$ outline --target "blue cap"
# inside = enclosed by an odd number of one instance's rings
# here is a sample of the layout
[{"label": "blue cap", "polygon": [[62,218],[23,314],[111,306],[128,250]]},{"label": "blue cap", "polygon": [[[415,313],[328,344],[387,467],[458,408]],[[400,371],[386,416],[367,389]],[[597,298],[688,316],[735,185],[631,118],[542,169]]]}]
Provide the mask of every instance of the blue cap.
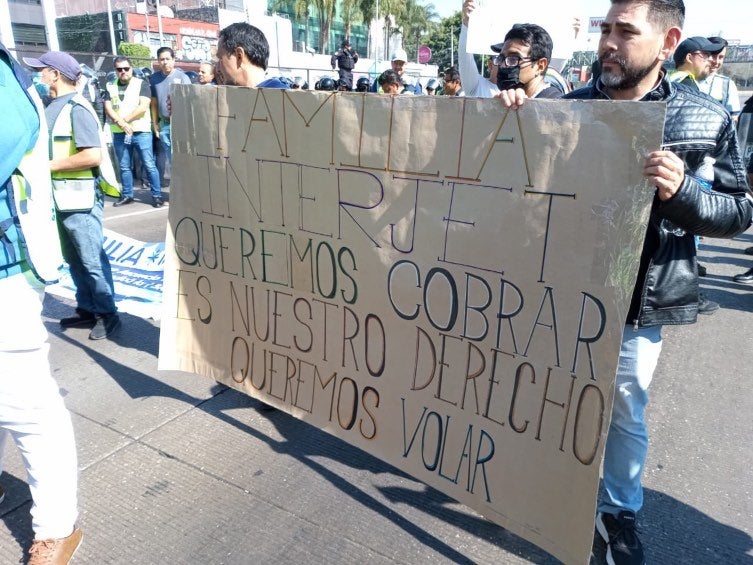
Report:
[{"label": "blue cap", "polygon": [[79,63],[68,53],[56,51],[50,51],[38,58],[30,58],[24,57],[23,62],[28,66],[34,69],[52,68],[58,71],[72,81],[76,82],[82,73]]}]

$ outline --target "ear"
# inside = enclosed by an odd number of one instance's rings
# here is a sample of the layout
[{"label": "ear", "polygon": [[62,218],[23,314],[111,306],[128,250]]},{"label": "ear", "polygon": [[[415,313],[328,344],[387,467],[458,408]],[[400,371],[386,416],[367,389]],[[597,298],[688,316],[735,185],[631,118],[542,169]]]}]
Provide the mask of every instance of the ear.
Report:
[{"label": "ear", "polygon": [[682,34],[682,30],[678,27],[671,27],[665,34],[663,43],[659,55],[659,60],[668,60],[674,52],[677,46],[679,45]]},{"label": "ear", "polygon": [[245,52],[243,48],[241,47],[236,47],[234,51],[234,53],[236,60],[236,64],[239,69],[242,65],[244,61]]},{"label": "ear", "polygon": [[538,70],[542,75],[545,74],[548,64],[548,59],[546,58],[542,58],[537,61],[536,64]]}]

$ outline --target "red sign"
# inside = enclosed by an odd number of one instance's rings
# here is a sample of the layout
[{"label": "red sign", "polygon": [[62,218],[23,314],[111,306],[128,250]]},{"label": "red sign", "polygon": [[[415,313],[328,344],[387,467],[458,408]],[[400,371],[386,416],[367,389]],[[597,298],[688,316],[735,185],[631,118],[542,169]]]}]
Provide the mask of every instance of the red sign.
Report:
[{"label": "red sign", "polygon": [[418,62],[422,64],[428,63],[431,59],[432,55],[431,49],[425,45],[423,45],[418,48]]}]

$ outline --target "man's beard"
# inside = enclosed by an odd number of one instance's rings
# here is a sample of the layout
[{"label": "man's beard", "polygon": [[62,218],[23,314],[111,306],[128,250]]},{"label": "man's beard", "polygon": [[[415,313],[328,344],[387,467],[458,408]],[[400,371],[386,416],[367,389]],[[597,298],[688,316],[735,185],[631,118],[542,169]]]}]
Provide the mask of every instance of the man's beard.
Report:
[{"label": "man's beard", "polygon": [[[656,65],[656,61],[644,67],[633,68],[629,68],[625,58],[615,54],[607,55],[599,58],[602,67],[602,71],[600,77],[602,84],[608,88],[614,90],[626,90],[634,88],[647,76],[649,75]],[[604,62],[615,63],[620,67],[621,75],[613,74],[604,68]]]},{"label": "man's beard", "polygon": [[218,69],[215,74],[214,80],[215,80],[217,84],[222,85],[231,86],[235,86],[235,84],[230,77],[225,74],[222,69]]}]

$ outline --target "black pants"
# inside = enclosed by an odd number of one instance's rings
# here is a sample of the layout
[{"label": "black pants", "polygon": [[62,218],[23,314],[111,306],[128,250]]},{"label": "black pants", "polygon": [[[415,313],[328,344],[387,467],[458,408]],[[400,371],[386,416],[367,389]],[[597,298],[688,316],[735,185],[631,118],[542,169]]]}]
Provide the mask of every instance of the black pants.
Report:
[{"label": "black pants", "polygon": [[338,69],[340,79],[345,81],[350,89],[352,90],[353,86],[353,75],[351,70],[342,69]]}]

